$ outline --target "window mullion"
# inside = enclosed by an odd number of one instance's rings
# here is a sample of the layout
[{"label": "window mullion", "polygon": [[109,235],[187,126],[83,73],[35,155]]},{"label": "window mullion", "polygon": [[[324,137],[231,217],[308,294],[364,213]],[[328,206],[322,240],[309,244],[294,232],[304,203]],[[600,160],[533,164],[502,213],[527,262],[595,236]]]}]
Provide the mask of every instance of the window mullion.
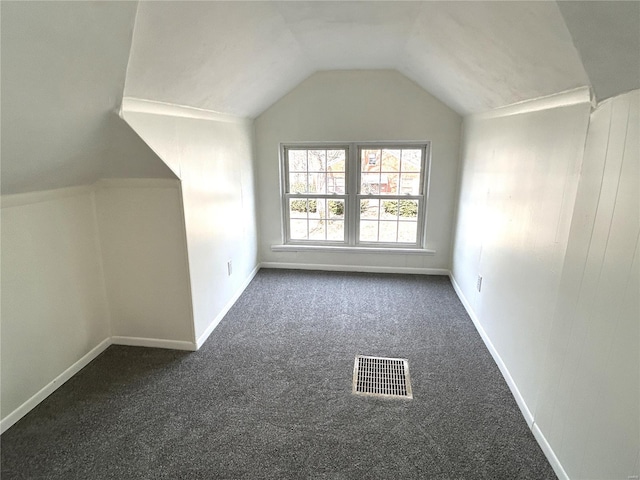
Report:
[{"label": "window mullion", "polygon": [[346,221],[347,243],[352,246],[355,246],[357,242],[357,234],[359,222],[359,202],[357,194],[360,176],[359,169],[359,152],[356,144],[350,144],[348,152],[347,177],[348,188],[347,192],[348,214]]}]

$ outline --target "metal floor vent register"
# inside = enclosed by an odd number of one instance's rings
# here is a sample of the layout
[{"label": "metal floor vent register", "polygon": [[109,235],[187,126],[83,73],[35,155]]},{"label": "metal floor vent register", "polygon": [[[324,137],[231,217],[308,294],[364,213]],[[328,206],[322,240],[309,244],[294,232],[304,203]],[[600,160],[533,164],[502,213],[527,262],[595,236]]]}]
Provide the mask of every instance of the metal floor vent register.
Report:
[{"label": "metal floor vent register", "polygon": [[355,359],[353,378],[353,394],[368,395],[387,397],[413,398],[409,374],[408,363],[407,359],[376,357],[358,355]]}]

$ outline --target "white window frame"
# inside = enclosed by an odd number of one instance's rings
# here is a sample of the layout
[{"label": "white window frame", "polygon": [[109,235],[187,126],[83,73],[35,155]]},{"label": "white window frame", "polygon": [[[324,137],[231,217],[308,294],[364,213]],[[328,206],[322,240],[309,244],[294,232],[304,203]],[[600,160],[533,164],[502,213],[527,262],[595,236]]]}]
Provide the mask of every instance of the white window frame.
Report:
[{"label": "white window frame", "polygon": [[[425,248],[429,184],[431,160],[431,146],[429,141],[421,142],[360,142],[338,143],[329,142],[315,143],[281,143],[280,149],[282,230],[283,246],[274,246],[274,250],[296,250],[317,249],[355,251],[386,251],[402,253],[436,253]],[[387,194],[367,194],[360,192],[361,180],[360,151],[369,149],[422,149],[419,195]],[[289,178],[288,157],[287,152],[291,149],[318,150],[346,149],[345,174],[345,194],[288,193]],[[386,242],[359,242],[360,214],[360,200],[365,198],[386,200],[405,199],[418,201],[417,226],[417,238],[415,243]],[[344,199],[345,203],[344,225],[345,233],[345,241],[290,239],[289,199],[297,199],[313,198],[324,199]]]}]

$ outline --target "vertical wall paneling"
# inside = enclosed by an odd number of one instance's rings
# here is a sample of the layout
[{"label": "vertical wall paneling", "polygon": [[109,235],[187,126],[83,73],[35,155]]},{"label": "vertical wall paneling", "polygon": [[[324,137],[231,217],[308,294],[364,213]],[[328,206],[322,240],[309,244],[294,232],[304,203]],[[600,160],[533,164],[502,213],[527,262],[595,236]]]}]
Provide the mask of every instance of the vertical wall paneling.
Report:
[{"label": "vertical wall paneling", "polygon": [[548,350],[536,421],[561,460],[571,478],[625,478],[636,473],[640,431],[639,361],[638,256],[638,239],[640,230],[639,189],[638,115],[640,95],[637,91],[606,102],[592,114],[583,168]]}]

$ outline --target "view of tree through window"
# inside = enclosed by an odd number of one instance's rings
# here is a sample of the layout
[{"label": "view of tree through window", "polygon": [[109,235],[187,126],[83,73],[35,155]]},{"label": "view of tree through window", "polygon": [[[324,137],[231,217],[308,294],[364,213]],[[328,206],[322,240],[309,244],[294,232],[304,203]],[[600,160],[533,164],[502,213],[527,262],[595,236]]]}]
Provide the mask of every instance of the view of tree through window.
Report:
[{"label": "view of tree through window", "polygon": [[422,246],[421,232],[424,219],[424,188],[428,145],[388,145],[380,146],[351,144],[346,146],[319,147],[315,146],[283,146],[283,158],[286,243],[293,243],[389,246]]}]

